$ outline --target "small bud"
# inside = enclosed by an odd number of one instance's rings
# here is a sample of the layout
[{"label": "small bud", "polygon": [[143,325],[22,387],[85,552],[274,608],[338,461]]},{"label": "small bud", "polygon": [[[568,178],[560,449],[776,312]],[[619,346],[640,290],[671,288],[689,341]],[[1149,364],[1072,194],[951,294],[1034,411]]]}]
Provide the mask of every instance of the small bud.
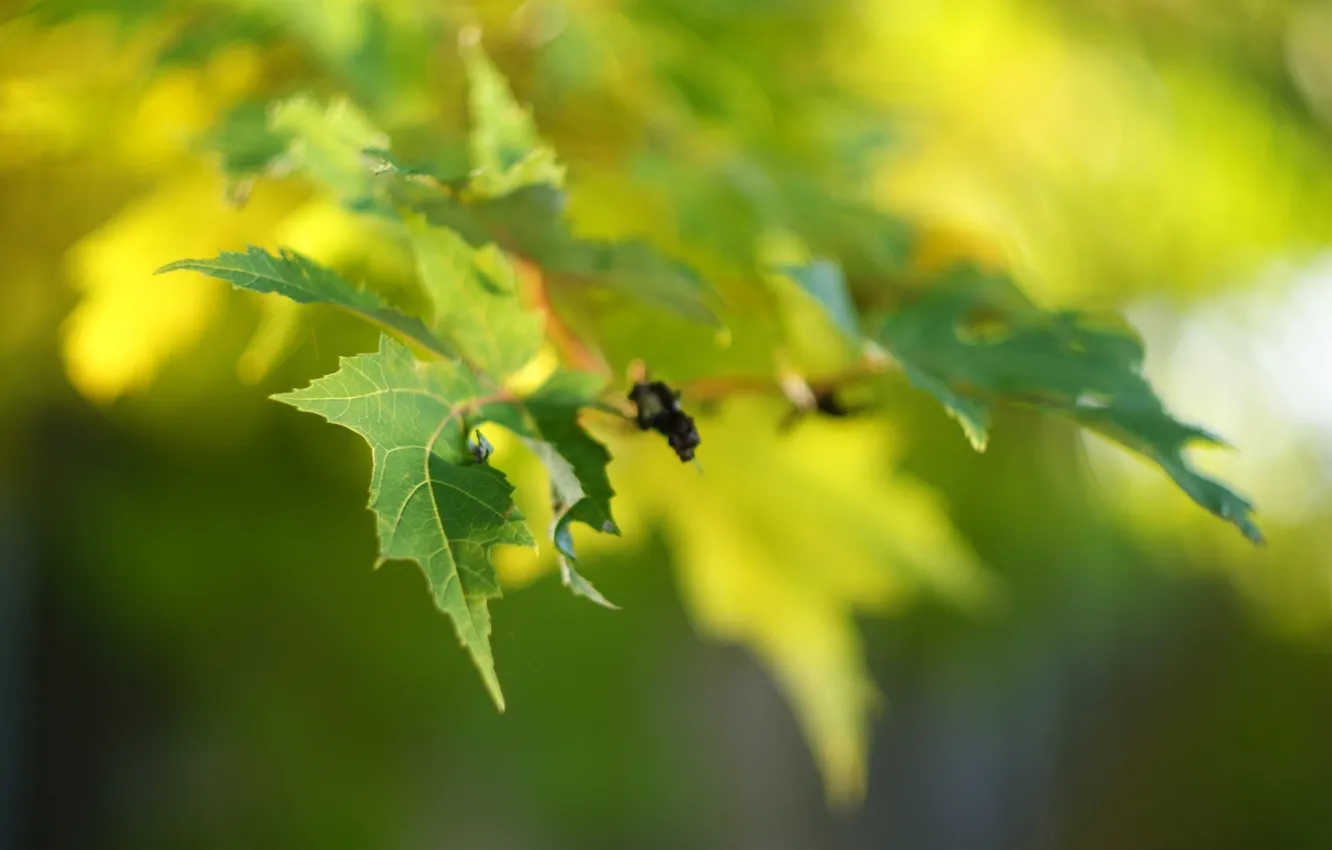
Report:
[{"label": "small bud", "polygon": [[481,430],[474,431],[474,437],[469,437],[467,443],[467,447],[473,458],[476,463],[486,463],[488,459],[494,451],[493,446],[485,437]]}]

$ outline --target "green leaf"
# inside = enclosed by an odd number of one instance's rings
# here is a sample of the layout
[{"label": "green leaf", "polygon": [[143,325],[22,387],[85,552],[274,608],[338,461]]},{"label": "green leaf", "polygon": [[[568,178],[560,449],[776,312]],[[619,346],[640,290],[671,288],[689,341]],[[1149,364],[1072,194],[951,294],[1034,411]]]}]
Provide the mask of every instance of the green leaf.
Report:
[{"label": "green leaf", "polygon": [[495,245],[475,249],[450,230],[431,226],[418,216],[407,220],[424,288],[434,306],[433,331],[440,337],[453,343],[462,357],[496,379],[501,379],[520,369],[540,350],[545,335],[541,315],[527,309],[519,297],[517,277],[511,265]]},{"label": "green leaf", "polygon": [[[396,215],[375,196],[375,179],[386,179],[395,204],[423,213],[430,223],[456,231],[475,249],[491,244],[538,264],[545,275],[575,283],[617,290],[700,322],[717,323],[709,302],[712,290],[689,267],[664,257],[644,240],[609,241],[581,240],[573,235],[563,217],[565,194],[547,181],[518,180],[507,193],[492,197],[479,190],[475,174],[467,187],[469,202],[458,199],[448,186],[460,176],[435,177],[425,167],[402,165],[389,151],[390,140],[347,100],[334,101],[326,109],[307,96],[298,96],[267,106],[262,124],[255,104],[237,110],[208,138],[206,145],[222,157],[225,170],[233,177],[249,177],[277,166],[296,169],[330,190],[350,209]],[[442,189],[420,185],[419,178],[430,178],[447,185]]]},{"label": "green leaf", "polygon": [[326,106],[306,94],[270,102],[244,102],[227,113],[201,141],[202,148],[220,157],[224,173],[233,180],[248,180],[260,175],[297,172],[311,180],[353,210],[375,207],[371,151],[385,157],[389,139],[363,112],[345,98],[334,99]]},{"label": "green leaf", "polygon": [[1176,421],[1158,410],[1110,406],[1103,408],[1087,404],[1069,415],[1078,422],[1154,460],[1194,502],[1233,524],[1253,543],[1261,545],[1265,539],[1252,517],[1253,506],[1251,502],[1233,492],[1221,483],[1197,472],[1188,462],[1183,453],[1190,443],[1197,442],[1225,445],[1224,441],[1204,429]]},{"label": "green leaf", "polygon": [[578,521],[600,533],[620,534],[609,504],[615,494],[605,470],[611,458],[604,446],[587,434],[578,419],[581,410],[594,405],[604,380],[588,373],[557,372],[507,418],[494,420],[520,436],[543,463],[549,473],[555,518],[551,528],[551,537],[560,556],[563,581],[575,593],[607,607],[615,608],[573,567],[577,560],[572,539],[571,524]]},{"label": "green leaf", "polygon": [[365,150],[389,148],[389,138],[361,111],[346,98],[333,99],[326,107],[309,96],[300,95],[272,104],[268,109],[268,130],[291,141],[285,160],[292,168],[299,170],[347,204],[355,206],[371,196],[374,188],[373,177],[366,161]]},{"label": "green leaf", "polygon": [[512,487],[500,471],[474,460],[467,438],[475,424],[489,419],[508,402],[503,393],[482,385],[475,376],[454,361],[423,363],[414,359],[406,347],[384,336],[377,352],[343,359],[339,371],[314,381],[309,387],[273,397],[354,431],[365,438],[374,453],[369,505],[377,520],[381,559],[414,560],[424,571],[435,605],[453,619],[460,642],[467,648],[498,708],[504,707],[489,640],[491,628],[488,600],[501,596],[499,580],[490,559],[490,550],[498,545],[534,546],[523,516],[512,502]]},{"label": "green leaf", "polygon": [[446,145],[440,147],[432,137],[431,161],[404,159],[395,152],[381,148],[368,148],[362,151],[373,174],[392,175],[407,179],[419,179],[447,186],[452,190],[463,189],[467,183],[469,170],[464,152]]},{"label": "green leaf", "polygon": [[423,213],[432,224],[450,228],[476,248],[493,242],[509,252],[537,264],[548,278],[618,291],[700,322],[714,324],[718,322],[710,306],[713,294],[709,286],[687,266],[665,257],[644,240],[610,241],[584,240],[574,236],[563,217],[564,193],[548,185],[528,186],[501,197],[465,202],[445,192],[431,191],[398,179],[392,189],[396,201]]},{"label": "green leaf", "polygon": [[547,184],[558,187],[563,185],[565,172],[553,149],[542,141],[530,111],[517,102],[505,78],[493,64],[481,45],[479,31],[471,27],[460,34],[460,48],[468,81],[468,102],[472,125],[469,139],[473,170],[470,190],[479,197],[498,197],[524,186]]},{"label": "green leaf", "polygon": [[201,141],[201,148],[220,157],[223,172],[232,179],[252,178],[269,170],[276,161],[285,154],[291,142],[291,136],[271,130],[268,121],[268,106],[265,102],[250,101],[239,104],[224,115]]},{"label": "green leaf", "polygon": [[276,293],[300,303],[321,303],[342,307],[393,331],[441,356],[453,356],[453,350],[429,331],[421,321],[391,308],[370,291],[357,287],[333,271],[295,252],[283,250],[276,256],[256,246],[248,246],[246,253],[222,252],[213,260],[183,259],[157,269],[158,274],[179,271],[194,271],[229,283],[236,287],[263,293]]},{"label": "green leaf", "polygon": [[792,280],[822,308],[840,332],[853,341],[859,340],[861,333],[858,313],[849,293],[840,266],[829,260],[816,258],[802,265],[781,267],[780,271]]},{"label": "green leaf", "polygon": [[579,240],[570,235],[563,245],[552,246],[537,260],[548,273],[585,285],[600,286],[670,310],[695,321],[716,325],[718,321],[710,306],[711,288],[689,267],[663,256],[646,240],[597,241]]},{"label": "green leaf", "polygon": [[[524,435],[549,447],[538,451],[550,472],[554,497],[559,504],[576,508],[587,502],[575,518],[597,531],[615,534],[620,533],[611,513],[610,503],[614,493],[605,469],[611,457],[604,446],[588,435],[579,423],[578,416],[582,409],[593,405],[604,382],[602,378],[588,373],[556,372],[534,393],[524,400],[524,407],[530,417],[531,431]],[[571,551],[560,550],[572,558]]]},{"label": "green leaf", "polygon": [[984,452],[988,445],[991,411],[988,403],[979,399],[962,395],[953,391],[945,382],[904,362],[903,367],[904,374],[913,385],[928,392],[941,402],[950,416],[957,420],[972,447],[978,452]]},{"label": "green leaf", "polygon": [[751,251],[756,234],[775,227],[797,234],[812,255],[835,258],[848,278],[877,280],[902,271],[912,257],[916,236],[905,222],[864,202],[862,179],[840,189],[823,177],[808,174],[800,164],[760,154],[733,157],[706,165],[669,146],[636,152],[632,161],[639,180],[668,197],[677,216],[675,226],[688,242],[705,246],[724,257]]},{"label": "green leaf", "polygon": [[901,271],[908,264],[914,248],[915,234],[905,221],[857,200],[839,197],[811,178],[784,169],[777,172],[781,177],[787,206],[791,211],[791,227],[804,236],[814,253],[837,258],[841,269],[853,279],[859,277],[878,278]]},{"label": "green leaf", "polygon": [[1219,442],[1211,434],[1173,419],[1141,373],[1143,351],[1140,339],[1122,322],[1075,312],[1045,312],[1034,305],[1007,278],[964,267],[883,317],[874,336],[904,367],[911,381],[939,398],[963,423],[974,443],[983,439],[990,404],[1006,401],[1061,415],[1098,431],[1156,461],[1197,504],[1235,525],[1249,540],[1259,544],[1263,538],[1252,517],[1252,504],[1221,484],[1196,472],[1182,454],[1191,441]]},{"label": "green leaf", "polygon": [[[574,595],[585,598],[597,605],[613,610],[621,609],[608,599],[587,579],[578,572],[574,565],[575,559],[562,555],[559,561],[562,582]],[[567,537],[568,523],[557,522],[555,535],[556,545],[560,545],[560,529],[563,528]],[[573,513],[573,508],[566,515]]]}]

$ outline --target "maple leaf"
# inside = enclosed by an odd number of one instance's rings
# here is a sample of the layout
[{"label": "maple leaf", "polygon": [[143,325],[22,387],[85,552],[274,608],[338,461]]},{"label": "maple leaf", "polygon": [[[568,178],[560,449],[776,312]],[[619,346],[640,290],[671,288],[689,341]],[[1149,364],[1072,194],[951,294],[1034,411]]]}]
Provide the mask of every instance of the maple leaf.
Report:
[{"label": "maple leaf", "polygon": [[[609,240],[583,239],[574,234],[564,217],[565,193],[547,184],[522,186],[503,196],[461,199],[456,192],[435,191],[398,178],[389,191],[399,204],[424,214],[433,226],[447,227],[478,248],[492,243],[539,266],[548,279],[618,291],[702,323],[717,324],[711,301],[715,298],[709,285],[689,267],[665,256],[643,239]],[[383,168],[383,175],[402,178],[408,175]]]},{"label": "maple leaf", "polygon": [[1155,461],[1197,504],[1234,525],[1254,544],[1264,541],[1247,499],[1194,470],[1182,453],[1193,442],[1221,443],[1220,439],[1198,427],[1181,422],[1172,417],[1141,372],[1144,354],[1140,338],[1120,319],[1070,311],[1049,312],[1036,307],[1007,277],[986,273],[969,266],[956,269],[943,280],[882,316],[872,334],[903,366],[908,378],[943,402],[962,423],[973,442],[983,446],[991,405],[1004,401],[1064,417],[1099,432]]},{"label": "maple leaf", "polygon": [[245,253],[223,252],[213,259],[184,259],[170,263],[157,270],[158,274],[180,271],[194,271],[229,283],[238,288],[264,293],[276,293],[303,304],[322,303],[341,307],[400,334],[427,349],[442,356],[452,356],[453,349],[433,334],[420,320],[389,307],[373,292],[357,287],[332,270],[295,252],[284,250],[275,255],[261,248],[250,245]]},{"label": "maple leaf", "polygon": [[501,595],[500,582],[490,559],[490,550],[497,545],[535,546],[524,518],[512,501],[513,488],[501,472],[475,459],[467,435],[479,423],[496,417],[495,410],[511,402],[505,391],[488,386],[457,362],[418,362],[404,345],[382,335],[378,352],[341,359],[341,368],[301,389],[274,398],[359,433],[370,445],[374,457],[369,506],[376,516],[381,559],[414,560],[423,570],[435,605],[453,620],[460,642],[468,649],[497,707],[505,707],[489,640],[491,628],[488,601]]},{"label": "maple leaf", "polygon": [[519,298],[517,277],[510,263],[494,245],[476,250],[450,230],[431,226],[417,217],[407,221],[422,282],[435,308],[433,326],[437,335],[450,341],[467,361],[495,378],[506,377],[525,365],[540,349],[544,336],[541,314],[528,310]]},{"label": "maple leaf", "polygon": [[505,77],[492,63],[481,44],[479,29],[467,28],[460,33],[459,44],[468,81],[468,104],[472,124],[469,141],[473,170],[470,188],[479,196],[488,197],[503,195],[523,186],[542,184],[562,186],[566,170],[559,162],[554,150],[541,139],[530,110],[518,103]]},{"label": "maple leaf", "polygon": [[575,372],[557,372],[507,416],[493,420],[520,436],[546,468],[549,475],[554,513],[550,534],[559,556],[563,583],[574,593],[606,607],[615,608],[594,586],[577,572],[571,525],[577,521],[597,532],[618,535],[620,531],[611,511],[611,500],[614,495],[606,470],[611,456],[604,446],[590,436],[578,421],[580,410],[593,406],[604,381],[595,375]]}]

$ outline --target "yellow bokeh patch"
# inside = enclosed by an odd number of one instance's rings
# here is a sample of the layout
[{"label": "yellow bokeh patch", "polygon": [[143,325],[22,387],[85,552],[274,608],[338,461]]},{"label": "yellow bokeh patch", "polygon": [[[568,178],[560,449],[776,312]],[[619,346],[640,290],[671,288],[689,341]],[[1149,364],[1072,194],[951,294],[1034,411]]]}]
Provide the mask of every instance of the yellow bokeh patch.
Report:
[{"label": "yellow bokeh patch", "polygon": [[251,242],[264,243],[266,234],[291,210],[295,200],[290,193],[276,189],[259,193],[243,211],[224,205],[222,179],[208,174],[186,174],[170,181],[122,210],[116,217],[72,249],[69,259],[69,274],[80,299],[64,327],[63,353],[68,376],[76,388],[91,400],[106,403],[126,393],[147,389],[167,359],[193,347],[218,308],[222,285],[194,276],[155,277],[155,270],[168,262],[190,256],[212,256],[220,250],[236,250]]}]

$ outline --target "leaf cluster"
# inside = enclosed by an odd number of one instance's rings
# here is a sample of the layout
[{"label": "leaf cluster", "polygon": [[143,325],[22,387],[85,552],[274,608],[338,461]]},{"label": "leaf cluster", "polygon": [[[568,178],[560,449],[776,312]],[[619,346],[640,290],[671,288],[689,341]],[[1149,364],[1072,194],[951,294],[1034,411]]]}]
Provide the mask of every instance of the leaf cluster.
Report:
[{"label": "leaf cluster", "polygon": [[[548,469],[555,518],[550,533],[572,592],[611,605],[577,570],[570,526],[577,521],[601,533],[619,534],[610,503],[614,494],[605,469],[611,457],[579,422],[587,408],[608,409],[598,401],[604,377],[558,369],[531,391],[519,391],[519,372],[540,354],[550,314],[539,309],[544,274],[576,274],[584,285],[627,285],[626,263],[669,269],[671,263],[641,244],[585,243],[570,235],[558,207],[562,170],[478,44],[465,45],[474,125],[471,153],[476,168],[464,179],[448,179],[394,162],[387,136],[345,99],[323,104],[303,95],[230,114],[210,140],[237,182],[297,172],[357,212],[391,221],[411,248],[430,314],[412,316],[325,266],[290,250],[268,251],[258,247],[167,264],[160,272],[195,271],[248,290],[342,308],[384,329],[379,351],[344,359],[339,371],[276,399],[358,432],[372,448],[374,467],[369,505],[377,518],[381,559],[414,560],[425,573],[434,603],[450,617],[498,706],[504,707],[491,650],[488,601],[501,594],[491,557],[495,545],[535,546],[505,475],[489,465],[483,424],[501,426],[524,440]],[[706,316],[702,282],[667,272],[663,302]],[[650,299],[656,290],[650,285],[636,290]]]},{"label": "leaf cluster", "polygon": [[[412,316],[330,269],[290,250],[249,250],[171,263],[161,271],[194,271],[252,290],[346,309],[385,330],[378,351],[344,359],[338,371],[277,399],[355,431],[371,446],[374,462],[369,504],[377,519],[381,559],[414,560],[425,573],[435,605],[449,615],[498,706],[503,704],[490,645],[489,601],[501,593],[490,550],[499,545],[535,546],[506,477],[490,465],[482,425],[502,426],[526,442],[547,469],[555,519],[549,531],[568,587],[602,605],[611,605],[576,569],[572,523],[615,535],[608,450],[584,429],[587,415],[628,415],[607,398],[606,375],[558,368],[533,390],[522,390],[521,374],[550,342],[561,341],[566,362],[586,354],[545,295],[550,285],[609,291],[694,323],[715,326],[719,299],[698,273],[643,241],[588,240],[577,236],[565,216],[565,169],[481,47],[477,31],[465,29],[459,42],[469,83],[468,168],[448,171],[399,157],[389,136],[349,100],[297,96],[234,110],[207,140],[243,198],[253,180],[299,175],[356,213],[389,223],[411,250],[428,312]],[[769,383],[800,411],[843,417],[854,412],[836,399],[841,390],[896,374],[933,396],[957,419],[977,451],[986,447],[993,410],[1004,404],[1031,408],[1100,432],[1155,461],[1196,502],[1260,542],[1249,502],[1191,468],[1182,452],[1190,442],[1217,438],[1172,417],[1142,375],[1143,345],[1122,322],[1075,312],[1042,311],[1003,275],[960,266],[890,298],[849,286],[839,261],[830,256],[771,265],[769,275],[794,286],[796,311],[820,315],[856,358],[852,369],[827,379],[788,375]],[[682,459],[691,457],[700,437],[668,386],[643,382],[637,398],[639,425],[665,433]],[[854,247],[875,241],[862,233],[846,258],[863,274],[872,267]],[[722,379],[712,385],[722,395],[746,389]],[[817,226],[809,234],[816,245],[834,245]]]}]

